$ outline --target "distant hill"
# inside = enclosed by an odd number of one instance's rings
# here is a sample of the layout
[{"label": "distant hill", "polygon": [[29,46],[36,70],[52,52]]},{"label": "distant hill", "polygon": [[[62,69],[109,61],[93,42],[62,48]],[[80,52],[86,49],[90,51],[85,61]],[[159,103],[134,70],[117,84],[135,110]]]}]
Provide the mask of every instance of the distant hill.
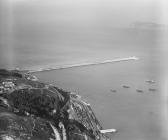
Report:
[{"label": "distant hill", "polygon": [[166,25],[153,22],[141,22],[137,21],[139,22],[134,22],[133,25],[134,28],[145,29],[165,29],[168,27]]}]

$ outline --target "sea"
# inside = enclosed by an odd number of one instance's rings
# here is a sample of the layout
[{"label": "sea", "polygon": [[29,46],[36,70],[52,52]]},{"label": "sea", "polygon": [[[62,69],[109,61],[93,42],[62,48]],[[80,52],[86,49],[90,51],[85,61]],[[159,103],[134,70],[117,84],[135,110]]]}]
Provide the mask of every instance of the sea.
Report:
[{"label": "sea", "polygon": [[163,58],[162,54],[165,53],[161,46],[164,46],[164,42],[162,38],[162,34],[160,30],[132,28],[116,28],[109,30],[82,30],[78,29],[74,30],[67,30],[51,32],[47,32],[44,30],[32,30],[20,27],[17,31],[10,34],[0,36],[0,68],[14,69],[19,68],[22,70],[34,70],[42,68],[62,66],[83,63],[95,62],[135,56],[140,59],[136,61],[127,61],[81,67],[77,67],[65,69],[47,71],[34,73],[41,81],[52,83],[65,90],[75,92],[80,95],[86,102],[90,103],[97,117],[104,129],[117,129],[117,133],[108,135],[114,140],[166,140],[168,137],[166,133],[167,128],[166,123],[165,96],[163,86],[163,75],[164,71]]}]

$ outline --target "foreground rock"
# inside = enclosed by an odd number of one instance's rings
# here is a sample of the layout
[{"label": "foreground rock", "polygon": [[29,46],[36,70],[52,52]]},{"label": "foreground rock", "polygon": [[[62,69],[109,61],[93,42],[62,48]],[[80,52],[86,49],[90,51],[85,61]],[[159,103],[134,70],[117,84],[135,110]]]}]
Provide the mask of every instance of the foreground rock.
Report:
[{"label": "foreground rock", "polygon": [[18,71],[9,71],[0,69],[0,140],[110,140],[106,135],[101,133],[102,128],[100,124],[96,118],[89,104],[88,104],[81,100],[80,96],[70,92],[65,91],[53,85],[47,84],[39,81],[36,77],[29,74]]}]

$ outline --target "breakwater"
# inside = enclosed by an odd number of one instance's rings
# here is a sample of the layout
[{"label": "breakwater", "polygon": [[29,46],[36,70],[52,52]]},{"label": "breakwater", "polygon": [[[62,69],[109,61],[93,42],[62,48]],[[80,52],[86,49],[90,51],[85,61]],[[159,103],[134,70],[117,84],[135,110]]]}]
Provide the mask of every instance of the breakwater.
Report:
[{"label": "breakwater", "polygon": [[41,68],[33,70],[30,70],[27,72],[32,73],[40,72],[49,71],[56,70],[67,69],[77,67],[81,67],[95,65],[99,65],[103,64],[112,63],[126,61],[135,60],[139,60],[139,58],[134,56],[132,57],[122,58],[110,59],[102,61],[90,62],[83,63],[71,64],[64,65],[60,66],[50,67]]}]

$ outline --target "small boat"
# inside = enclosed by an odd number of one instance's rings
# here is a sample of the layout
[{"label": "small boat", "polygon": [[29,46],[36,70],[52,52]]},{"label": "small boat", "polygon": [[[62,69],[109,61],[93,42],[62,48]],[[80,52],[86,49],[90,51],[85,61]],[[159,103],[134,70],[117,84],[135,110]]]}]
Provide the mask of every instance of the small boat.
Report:
[{"label": "small boat", "polygon": [[130,88],[130,86],[124,85],[123,84],[123,88]]},{"label": "small boat", "polygon": [[155,92],[156,90],[157,89],[151,88],[149,88],[149,91]]},{"label": "small boat", "polygon": [[137,92],[142,93],[143,93],[143,90],[139,89],[136,89]]},{"label": "small boat", "polygon": [[110,133],[117,133],[117,130],[115,129],[104,129],[106,130],[101,130],[99,131],[103,134]]},{"label": "small boat", "polygon": [[110,91],[114,93],[118,91],[116,90],[111,89]]},{"label": "small boat", "polygon": [[154,84],[156,82],[153,80],[146,80],[146,82],[150,84]]}]

